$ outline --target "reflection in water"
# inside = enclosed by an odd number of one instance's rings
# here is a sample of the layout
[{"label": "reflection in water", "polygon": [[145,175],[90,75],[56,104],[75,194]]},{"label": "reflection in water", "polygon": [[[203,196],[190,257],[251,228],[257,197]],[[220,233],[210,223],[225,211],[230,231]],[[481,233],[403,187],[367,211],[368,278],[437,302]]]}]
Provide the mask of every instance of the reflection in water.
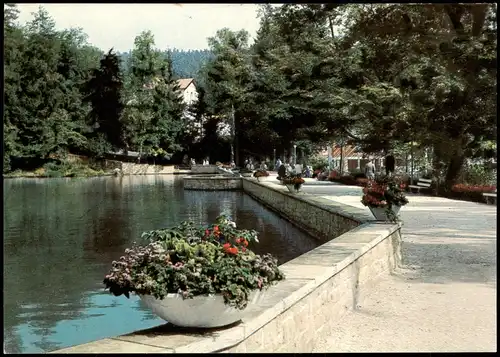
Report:
[{"label": "reflection in water", "polygon": [[215,192],[183,191],[181,178],[173,176],[133,176],[118,178],[111,177],[86,179],[26,179],[4,180],[4,325],[5,347],[8,353],[45,352],[155,326],[163,322],[143,306],[137,297],[115,297],[103,290],[102,279],[110,267],[111,261],[119,258],[127,246],[139,238],[143,231],[173,226],[187,219],[204,225],[212,221],[220,214],[226,212],[235,220],[239,228],[256,229],[261,243],[251,248],[258,253],[272,252],[283,263],[317,246],[318,242],[297,229],[241,192]]}]

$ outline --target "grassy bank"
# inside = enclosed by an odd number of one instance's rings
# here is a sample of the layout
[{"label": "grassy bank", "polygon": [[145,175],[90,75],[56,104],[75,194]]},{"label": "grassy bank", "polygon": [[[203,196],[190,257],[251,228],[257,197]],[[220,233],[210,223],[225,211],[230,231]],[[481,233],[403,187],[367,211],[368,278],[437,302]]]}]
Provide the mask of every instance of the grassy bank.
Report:
[{"label": "grassy bank", "polygon": [[29,178],[46,178],[69,177],[91,177],[112,175],[112,171],[105,171],[99,168],[93,167],[85,163],[63,162],[57,163],[51,162],[33,171],[16,170],[8,173],[3,174],[3,178],[20,178],[24,177]]}]

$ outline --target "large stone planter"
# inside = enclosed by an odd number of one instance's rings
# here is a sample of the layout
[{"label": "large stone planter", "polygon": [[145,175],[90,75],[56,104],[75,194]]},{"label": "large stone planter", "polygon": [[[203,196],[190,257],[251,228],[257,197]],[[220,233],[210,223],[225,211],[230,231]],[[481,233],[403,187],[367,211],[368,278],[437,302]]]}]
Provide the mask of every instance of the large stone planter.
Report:
[{"label": "large stone planter", "polygon": [[[245,313],[246,309],[242,310],[237,309],[225,304],[222,295],[196,296],[191,299],[185,299],[179,294],[169,294],[162,300],[157,299],[151,295],[139,295],[141,299],[157,316],[177,326],[184,327],[211,328],[226,326],[241,320]],[[261,296],[261,291],[255,291],[250,294],[249,305],[258,304]]]},{"label": "large stone planter", "polygon": [[[376,219],[376,220],[383,221],[387,221],[389,220],[387,216],[386,210],[388,210],[386,208],[376,207],[369,207],[370,210]],[[392,205],[391,209],[394,213],[397,216],[402,206]]]}]

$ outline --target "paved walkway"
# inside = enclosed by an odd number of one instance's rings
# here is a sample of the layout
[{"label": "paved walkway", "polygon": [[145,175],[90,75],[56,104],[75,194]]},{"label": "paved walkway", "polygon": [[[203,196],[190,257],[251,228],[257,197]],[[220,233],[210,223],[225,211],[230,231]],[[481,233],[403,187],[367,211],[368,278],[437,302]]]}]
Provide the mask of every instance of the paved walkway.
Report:
[{"label": "paved walkway", "polygon": [[[383,279],[376,288],[366,293],[362,305],[339,321],[338,327],[329,339],[317,345],[314,352],[450,352],[497,351],[496,336],[496,206],[427,196],[409,195],[410,203],[401,209],[403,241],[403,267],[392,276]],[[313,186],[303,185],[303,191],[354,206],[367,209],[360,202],[361,188],[351,186]]]}]

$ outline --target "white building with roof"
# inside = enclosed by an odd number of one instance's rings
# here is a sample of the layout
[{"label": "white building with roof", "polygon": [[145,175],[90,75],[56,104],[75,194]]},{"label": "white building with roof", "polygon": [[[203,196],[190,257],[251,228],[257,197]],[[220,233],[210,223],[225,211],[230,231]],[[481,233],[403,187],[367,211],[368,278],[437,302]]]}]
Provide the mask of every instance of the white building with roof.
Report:
[{"label": "white building with roof", "polygon": [[195,103],[198,99],[198,93],[194,79],[195,78],[184,78],[186,79],[181,79],[177,80],[179,86],[183,96],[183,100],[186,105],[191,105]]}]

